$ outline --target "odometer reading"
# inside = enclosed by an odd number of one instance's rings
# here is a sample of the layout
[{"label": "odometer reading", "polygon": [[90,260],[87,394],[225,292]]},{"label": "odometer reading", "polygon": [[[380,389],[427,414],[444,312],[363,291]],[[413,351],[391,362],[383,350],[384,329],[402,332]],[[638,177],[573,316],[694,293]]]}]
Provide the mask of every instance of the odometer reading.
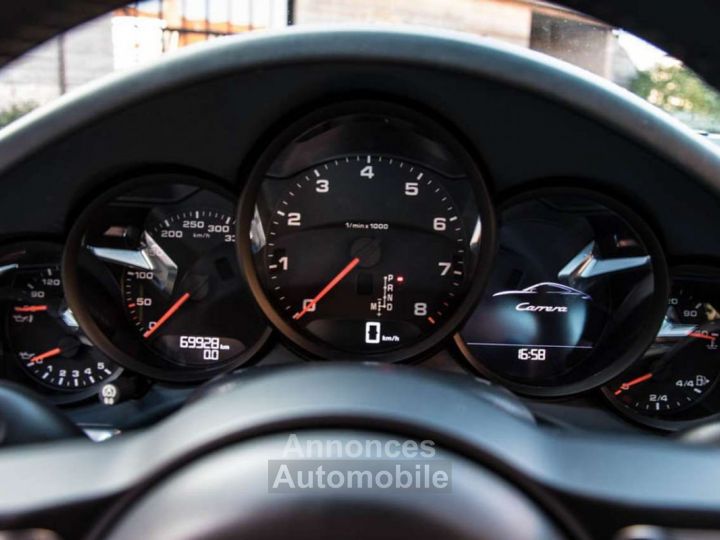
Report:
[{"label": "odometer reading", "polygon": [[380,353],[408,346],[425,338],[449,316],[463,297],[473,271],[470,244],[473,232],[465,224],[479,222],[463,216],[447,187],[450,181],[420,166],[389,157],[364,155],[332,160],[316,166],[291,179],[271,182],[285,182],[284,188],[263,220],[266,244],[256,261],[261,280],[276,310],[302,333],[335,349],[355,354]]}]

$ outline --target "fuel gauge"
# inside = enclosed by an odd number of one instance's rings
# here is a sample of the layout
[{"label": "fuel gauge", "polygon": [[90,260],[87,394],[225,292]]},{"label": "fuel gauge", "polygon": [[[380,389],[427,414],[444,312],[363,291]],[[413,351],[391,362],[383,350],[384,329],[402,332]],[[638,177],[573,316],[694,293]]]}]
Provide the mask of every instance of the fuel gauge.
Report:
[{"label": "fuel gauge", "polygon": [[720,335],[720,323],[711,323],[693,330],[667,349],[655,346],[646,356],[640,366],[627,373],[620,381],[610,385],[613,397],[625,405],[644,414],[664,414],[686,409],[704,397],[717,379],[720,371],[720,347],[717,342]]},{"label": "fuel gauge", "polygon": [[642,358],[633,367],[603,389],[606,396],[622,411],[645,423],[670,428],[679,427],[682,423],[711,415],[720,411],[720,398],[714,390],[720,374],[720,276],[709,268],[687,268],[674,271],[672,289],[663,323],[653,344]]}]

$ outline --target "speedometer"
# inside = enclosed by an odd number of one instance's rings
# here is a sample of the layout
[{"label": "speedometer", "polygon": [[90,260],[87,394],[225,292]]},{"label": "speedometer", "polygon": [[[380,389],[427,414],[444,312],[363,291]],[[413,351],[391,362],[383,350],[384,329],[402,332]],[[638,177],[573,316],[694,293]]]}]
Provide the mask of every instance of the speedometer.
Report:
[{"label": "speedometer", "polygon": [[268,338],[269,331],[242,277],[235,253],[236,228],[234,212],[235,197],[213,182],[176,172],[139,177],[117,185],[88,207],[78,219],[69,236],[63,263],[63,276],[69,304],[83,328],[99,349],[125,367],[152,378],[182,382],[209,378],[250,360]]},{"label": "speedometer", "polygon": [[214,325],[208,326],[210,319],[224,317],[222,307],[210,300],[219,293],[213,290],[213,282],[223,264],[229,267],[231,263],[222,257],[221,246],[234,243],[234,218],[221,211],[209,209],[193,209],[172,214],[148,226],[143,233],[149,265],[149,269],[129,267],[124,270],[122,290],[128,315],[145,341],[162,355],[181,364],[206,364],[226,360],[240,353],[245,347],[241,341],[229,337],[212,335]]},{"label": "speedometer", "polygon": [[[491,242],[491,231],[482,231],[491,221],[480,177],[447,177],[420,160],[400,158],[396,152],[346,154],[318,161],[281,179],[266,175],[245,194],[238,239],[242,248],[256,251],[254,257],[245,251],[242,259],[252,261],[250,283],[257,279],[255,292],[267,314],[287,336],[317,355],[335,358],[399,355],[441,336],[457,320],[472,288],[483,280],[476,280],[481,242]],[[250,231],[254,244],[245,243]],[[379,124],[377,137],[384,138]]]}]

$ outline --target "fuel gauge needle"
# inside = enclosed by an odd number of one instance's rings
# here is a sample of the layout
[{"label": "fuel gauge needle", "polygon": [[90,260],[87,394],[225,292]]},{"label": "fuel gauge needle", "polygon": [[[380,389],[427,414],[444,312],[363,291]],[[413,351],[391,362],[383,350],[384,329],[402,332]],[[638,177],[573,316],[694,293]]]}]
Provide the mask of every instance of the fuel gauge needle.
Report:
[{"label": "fuel gauge needle", "polygon": [[35,363],[40,362],[44,360],[58,355],[62,353],[62,349],[58,347],[55,348],[34,356],[30,359],[30,363]]},{"label": "fuel gauge needle", "polygon": [[143,335],[144,338],[147,339],[174,315],[187,300],[190,299],[191,295],[189,292],[186,292],[159,318],[153,326],[146,331]]},{"label": "fuel gauge needle", "polygon": [[620,387],[613,395],[618,395],[624,391],[629,390],[631,387],[641,383],[653,377],[653,373],[647,373],[628,382],[622,383]]}]

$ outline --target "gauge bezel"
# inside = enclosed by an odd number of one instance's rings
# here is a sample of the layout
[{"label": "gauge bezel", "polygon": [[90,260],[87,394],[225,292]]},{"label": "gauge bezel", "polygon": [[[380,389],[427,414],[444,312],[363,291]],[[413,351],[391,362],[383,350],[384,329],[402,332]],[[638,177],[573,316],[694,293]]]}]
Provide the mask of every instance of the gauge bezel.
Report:
[{"label": "gauge bezel", "polygon": [[614,198],[587,187],[580,187],[573,183],[561,182],[549,187],[534,188],[509,196],[498,205],[498,217],[505,210],[517,204],[534,199],[555,196],[570,196],[585,197],[605,206],[623,218],[644,243],[651,260],[656,288],[653,296],[651,309],[652,319],[642,326],[638,336],[625,352],[604,368],[580,380],[565,384],[542,386],[522,383],[503,377],[490,369],[470,351],[461,335],[461,329],[454,336],[454,342],[462,358],[479,374],[520,394],[533,397],[548,398],[566,397],[584,392],[601,386],[620,374],[639,358],[654,340],[663,318],[669,292],[669,273],[662,246],[648,224],[628,206]]},{"label": "gauge bezel", "polygon": [[[86,229],[97,211],[117,198],[138,188],[154,185],[188,185],[213,192],[226,199],[234,207],[238,195],[215,178],[196,170],[159,169],[130,172],[114,180],[112,188],[105,191],[100,196],[93,199],[76,219],[68,235],[62,261],[62,273],[66,299],[81,327],[88,337],[104,353],[121,366],[152,379],[178,383],[189,383],[203,381],[223,373],[231,371],[255,359],[260,351],[266,346],[272,333],[271,328],[267,324],[256,342],[239,355],[215,368],[206,368],[200,369],[175,365],[166,359],[162,359],[167,367],[150,365],[124,351],[113,343],[102,330],[86,307],[81,291],[82,286],[76,270]],[[160,359],[160,355],[147,348],[148,354]]]},{"label": "gauge bezel", "polygon": [[[720,376],[700,399],[678,413],[680,415],[698,407],[704,407],[708,401],[715,401],[716,410],[706,415],[693,418],[676,419],[645,415],[632,408],[625,405],[615,398],[610,388],[604,385],[599,389],[605,401],[611,406],[613,411],[622,417],[644,427],[648,427],[661,431],[677,431],[697,426],[716,419],[720,418]],[[677,278],[684,279],[704,279],[715,281],[720,288],[720,263],[711,264],[706,261],[697,263],[688,261],[684,261],[670,266],[669,272],[672,286],[672,281]]]},{"label": "gauge bezel", "polygon": [[[251,168],[239,201],[237,217],[237,250],[242,269],[256,301],[270,322],[293,348],[309,359],[323,359],[355,361],[369,360],[388,362],[402,362],[420,358],[438,348],[462,323],[481,294],[489,276],[496,247],[496,221],[494,209],[487,185],[486,175],[481,170],[480,160],[474,155],[472,146],[468,145],[455,130],[435,118],[431,113],[383,99],[373,100],[348,100],[327,104],[298,117],[290,126],[280,126],[270,132],[269,142]],[[400,349],[374,354],[360,354],[339,350],[330,345],[306,336],[285,319],[275,308],[260,281],[251,247],[250,230],[259,189],[275,161],[294,140],[316,127],[352,115],[382,115],[411,125],[433,134],[432,139],[440,143],[460,165],[474,194],[483,229],[482,237],[477,254],[478,263],[464,298],[458,303],[454,312],[427,337]],[[383,149],[360,147],[349,153],[360,154],[384,155]],[[418,161],[393,152],[393,157],[434,169]]]},{"label": "gauge bezel", "polygon": [[[2,349],[3,357],[10,361],[3,368],[3,376],[8,379],[32,387],[53,403],[59,405],[72,404],[90,399],[98,394],[98,390],[105,384],[118,378],[124,370],[120,365],[116,365],[111,375],[96,383],[79,389],[65,388],[47,384],[33,376],[21,365],[21,361],[11,348],[8,334],[9,328],[9,322],[5,311],[8,306],[9,302],[3,300],[3,345]],[[64,247],[63,243],[56,239],[40,239],[34,238],[26,240],[15,239],[11,242],[0,244],[0,253],[28,252],[41,250],[49,252],[53,251],[57,253],[56,263],[48,262],[48,266],[55,264],[60,268]],[[112,358],[107,358],[116,364]],[[23,266],[20,258],[19,265]]]}]

